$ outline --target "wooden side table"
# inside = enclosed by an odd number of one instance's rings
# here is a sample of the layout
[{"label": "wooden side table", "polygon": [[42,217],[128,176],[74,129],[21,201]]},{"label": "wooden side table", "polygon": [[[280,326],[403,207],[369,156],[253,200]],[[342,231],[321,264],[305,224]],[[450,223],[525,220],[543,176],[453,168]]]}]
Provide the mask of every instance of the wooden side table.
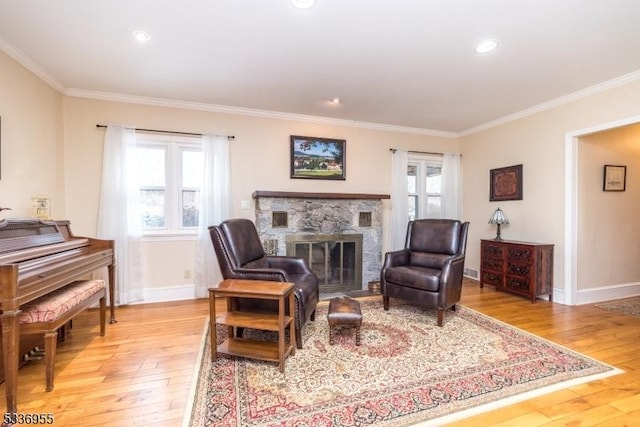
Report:
[{"label": "wooden side table", "polygon": [[[285,360],[289,355],[294,355],[296,346],[295,340],[294,321],[295,315],[294,287],[294,283],[252,280],[227,279],[209,289],[211,352],[212,361],[217,361],[217,352],[268,361],[278,362],[280,372],[284,372]],[[271,313],[236,311],[233,298],[245,298],[278,300],[278,314]],[[261,341],[234,337],[234,327],[250,328],[278,332],[278,342]],[[229,329],[229,337],[222,343],[216,346],[217,338],[216,324],[228,325]],[[215,296],[227,297],[227,312],[216,316],[215,303]],[[288,313],[285,312],[285,303],[288,299],[289,307]],[[289,329],[289,340],[287,341],[285,331]]]}]

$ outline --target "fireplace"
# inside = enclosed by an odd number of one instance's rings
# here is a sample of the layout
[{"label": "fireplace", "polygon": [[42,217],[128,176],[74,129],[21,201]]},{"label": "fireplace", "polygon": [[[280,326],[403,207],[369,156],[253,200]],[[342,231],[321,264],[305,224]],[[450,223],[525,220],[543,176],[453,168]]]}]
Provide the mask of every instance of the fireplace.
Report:
[{"label": "fireplace", "polygon": [[320,293],[327,293],[342,292],[362,289],[362,234],[334,234],[330,235],[322,234],[297,234],[286,236],[287,255],[301,257],[305,259],[312,270],[318,278]]},{"label": "fireplace", "polygon": [[383,199],[389,199],[388,195],[376,194],[314,193],[266,191],[257,191],[252,194],[255,201],[256,228],[265,248],[266,253],[274,255],[292,255],[304,257],[319,279],[321,294],[367,289],[367,284],[372,281],[379,281],[382,255],[382,247]]}]

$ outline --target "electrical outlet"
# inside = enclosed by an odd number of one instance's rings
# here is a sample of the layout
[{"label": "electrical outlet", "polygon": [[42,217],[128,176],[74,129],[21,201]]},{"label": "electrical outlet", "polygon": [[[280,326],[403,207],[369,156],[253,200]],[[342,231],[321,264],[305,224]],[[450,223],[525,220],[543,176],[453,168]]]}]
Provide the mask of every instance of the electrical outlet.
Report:
[{"label": "electrical outlet", "polygon": [[187,279],[191,278],[192,277],[192,273],[191,269],[185,269],[184,272],[184,278]]}]

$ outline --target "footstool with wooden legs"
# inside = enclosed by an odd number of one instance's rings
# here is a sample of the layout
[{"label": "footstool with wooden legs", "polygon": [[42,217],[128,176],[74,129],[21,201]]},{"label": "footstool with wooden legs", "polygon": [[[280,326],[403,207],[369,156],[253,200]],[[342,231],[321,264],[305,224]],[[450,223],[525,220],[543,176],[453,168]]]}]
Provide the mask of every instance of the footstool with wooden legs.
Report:
[{"label": "footstool with wooden legs", "polygon": [[360,346],[360,329],[362,321],[362,315],[359,302],[352,298],[344,296],[331,299],[330,302],[327,317],[329,325],[329,344],[334,345],[334,334],[339,331],[345,329],[355,329],[356,341],[356,345]]}]

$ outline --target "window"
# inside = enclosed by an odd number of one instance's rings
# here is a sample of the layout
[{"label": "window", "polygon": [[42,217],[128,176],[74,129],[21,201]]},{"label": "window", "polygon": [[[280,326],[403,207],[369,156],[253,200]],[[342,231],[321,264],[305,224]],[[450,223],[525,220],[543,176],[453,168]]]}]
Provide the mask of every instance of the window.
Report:
[{"label": "window", "polygon": [[409,220],[425,218],[440,218],[442,210],[442,197],[441,193],[442,185],[442,158],[439,156],[418,156],[408,158],[407,176],[408,192]]},{"label": "window", "polygon": [[200,184],[202,177],[202,154],[199,141],[188,138],[153,136],[146,136],[138,136],[137,147],[138,169],[140,184],[141,227],[145,234],[168,234],[191,233],[197,230],[199,218],[200,192]]}]

